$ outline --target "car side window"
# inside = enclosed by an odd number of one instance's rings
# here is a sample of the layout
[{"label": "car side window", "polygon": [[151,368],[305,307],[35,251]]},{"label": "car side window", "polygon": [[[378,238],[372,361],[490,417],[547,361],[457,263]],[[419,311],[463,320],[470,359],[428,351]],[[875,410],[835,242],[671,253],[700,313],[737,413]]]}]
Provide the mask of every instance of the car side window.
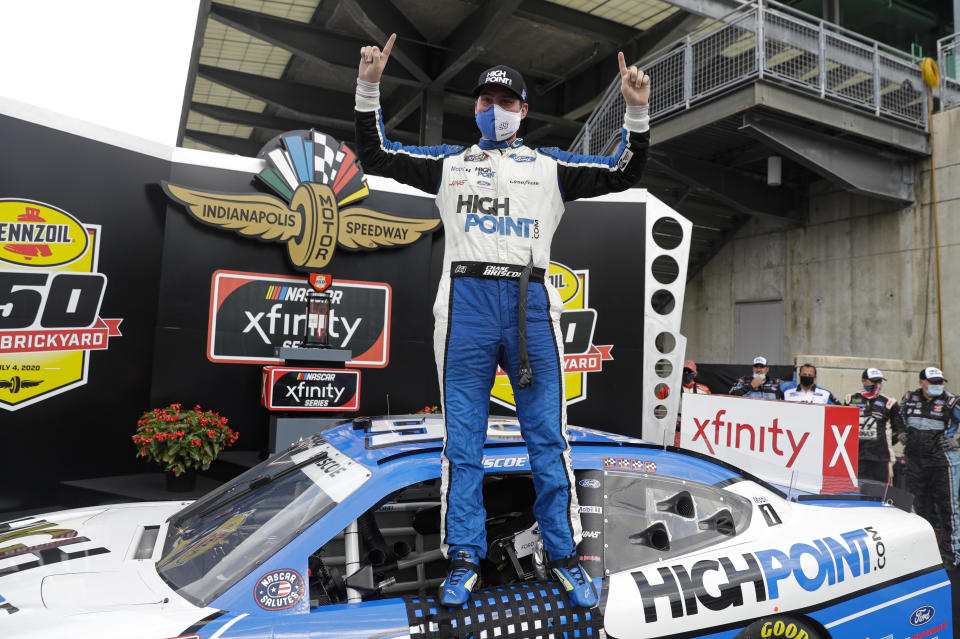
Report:
[{"label": "car side window", "polygon": [[[311,608],[347,601],[347,587],[355,588],[364,600],[410,595],[433,595],[445,576],[448,565],[441,552],[441,508],[439,478],[405,487],[388,496],[357,519],[360,571],[346,575],[344,532],[339,533],[309,557]],[[487,473],[483,487],[488,549],[482,567],[484,584],[495,585],[547,577],[542,556],[539,531],[532,510],[535,494],[532,478],[527,472]]]},{"label": "car side window", "polygon": [[607,574],[685,554],[721,542],[739,534],[748,528],[752,513],[752,505],[748,499],[709,485],[668,477],[641,476],[631,472],[607,471],[603,473],[603,513],[604,569]]}]

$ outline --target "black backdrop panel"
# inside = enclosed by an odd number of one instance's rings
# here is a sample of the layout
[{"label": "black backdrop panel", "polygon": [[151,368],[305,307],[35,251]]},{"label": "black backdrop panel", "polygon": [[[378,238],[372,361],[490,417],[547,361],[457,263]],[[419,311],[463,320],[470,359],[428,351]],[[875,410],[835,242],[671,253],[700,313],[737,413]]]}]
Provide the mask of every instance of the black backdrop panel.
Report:
[{"label": "black backdrop panel", "polygon": [[639,399],[642,386],[645,229],[645,204],[637,202],[572,202],[568,206],[554,239],[551,258],[573,269],[589,269],[589,306],[598,312],[593,342],[598,345],[612,345],[613,361],[604,361],[602,371],[587,373],[587,399],[568,405],[568,423],[639,437],[641,409]]},{"label": "black backdrop panel", "polygon": [[122,319],[119,329],[123,336],[109,338],[108,349],[88,352],[87,384],[10,412],[0,409],[0,428],[3,434],[0,462],[3,490],[0,494],[0,510],[12,510],[56,502],[59,480],[131,472],[139,468],[130,439],[141,411],[148,405],[160,259],[164,200],[159,190],[150,186],[169,170],[166,161],[8,117],[0,116],[0,136],[5,150],[0,156],[0,198],[35,200],[62,209],[86,225],[101,225],[99,272],[108,277],[99,316]]}]

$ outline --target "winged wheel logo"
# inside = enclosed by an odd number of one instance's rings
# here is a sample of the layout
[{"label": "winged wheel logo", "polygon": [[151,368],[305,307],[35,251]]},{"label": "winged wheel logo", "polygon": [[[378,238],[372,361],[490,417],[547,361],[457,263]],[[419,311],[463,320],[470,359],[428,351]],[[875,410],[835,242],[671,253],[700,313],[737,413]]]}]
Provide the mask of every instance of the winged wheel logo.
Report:
[{"label": "winged wheel logo", "polygon": [[249,237],[286,244],[289,258],[295,267],[304,271],[325,268],[330,262],[337,246],[354,250],[408,245],[439,226],[439,219],[422,219],[397,216],[354,205],[371,193],[352,150],[321,133],[310,131],[283,134],[265,145],[259,155],[269,165],[255,177],[280,197],[259,193],[218,193],[162,182],[161,187],[171,199],[183,205],[192,216],[202,222]]}]

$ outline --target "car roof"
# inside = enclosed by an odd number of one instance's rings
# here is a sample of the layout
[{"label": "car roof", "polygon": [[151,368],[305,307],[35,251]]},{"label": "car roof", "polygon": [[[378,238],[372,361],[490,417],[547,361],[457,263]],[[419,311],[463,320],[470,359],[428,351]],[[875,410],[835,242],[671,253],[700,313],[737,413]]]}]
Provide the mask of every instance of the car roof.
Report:
[{"label": "car roof", "polygon": [[[414,414],[373,417],[363,417],[335,424],[322,431],[323,437],[338,449],[358,462],[369,465],[378,465],[388,458],[433,450],[442,445],[444,429],[444,417],[438,414]],[[516,418],[504,417],[489,417],[485,449],[524,445],[519,422]],[[572,445],[583,444],[594,445],[607,444],[617,446],[625,444],[650,445],[645,440],[576,426],[568,426],[568,439]]]}]

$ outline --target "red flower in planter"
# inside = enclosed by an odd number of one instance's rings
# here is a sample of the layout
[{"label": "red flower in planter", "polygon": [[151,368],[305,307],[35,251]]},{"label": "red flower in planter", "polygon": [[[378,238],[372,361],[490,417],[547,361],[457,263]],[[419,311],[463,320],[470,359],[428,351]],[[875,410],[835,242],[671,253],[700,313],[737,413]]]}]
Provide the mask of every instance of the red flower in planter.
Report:
[{"label": "red flower in planter", "polygon": [[145,412],[137,422],[137,430],[131,439],[137,447],[137,457],[145,457],[162,465],[164,469],[178,476],[187,469],[206,470],[221,450],[234,444],[239,435],[225,425],[228,419],[213,411],[205,411],[197,404],[190,410],[181,410],[181,404],[171,404],[165,408],[159,408]]}]

